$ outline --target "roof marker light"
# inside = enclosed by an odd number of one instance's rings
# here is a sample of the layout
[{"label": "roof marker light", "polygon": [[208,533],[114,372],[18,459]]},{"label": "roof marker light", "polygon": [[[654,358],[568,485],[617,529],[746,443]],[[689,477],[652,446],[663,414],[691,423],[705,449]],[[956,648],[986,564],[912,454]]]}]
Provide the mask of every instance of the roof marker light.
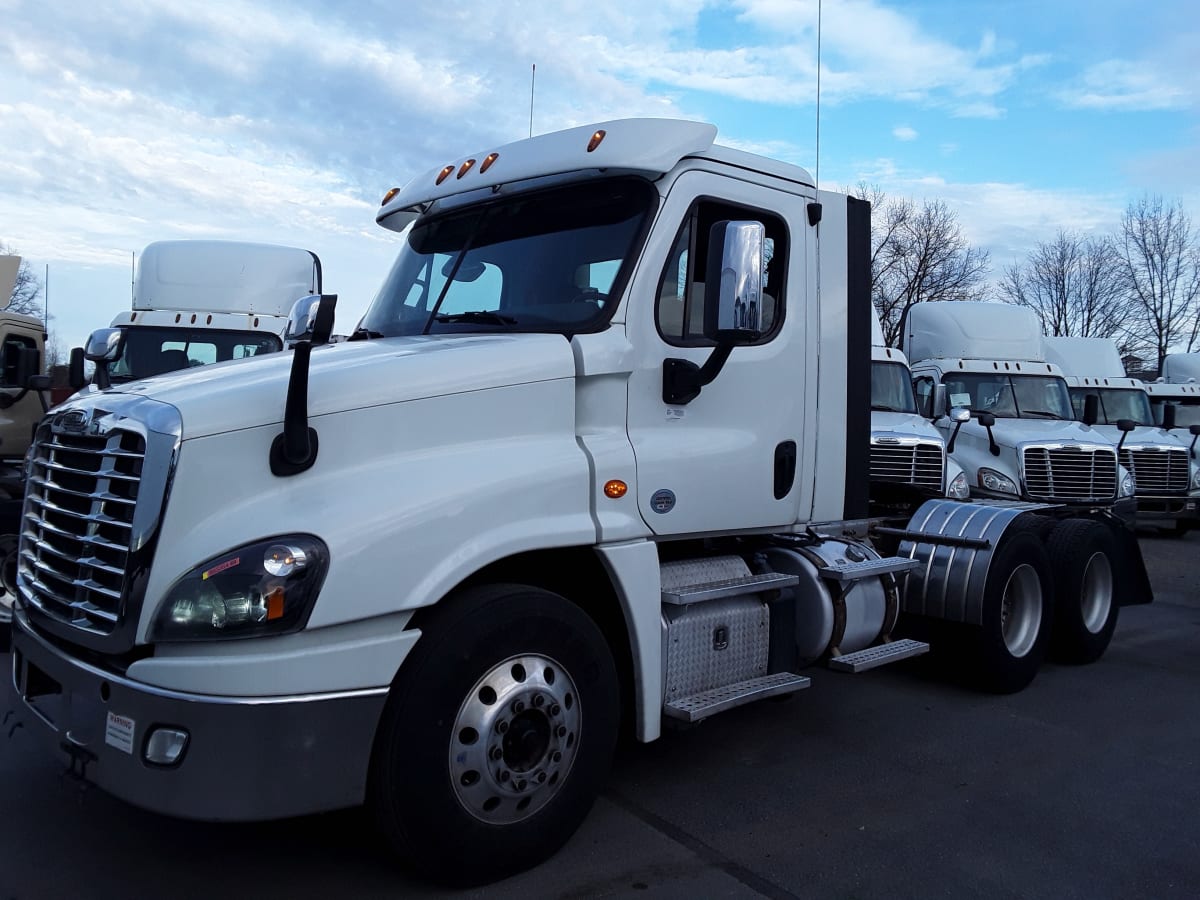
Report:
[{"label": "roof marker light", "polygon": [[440,185],[453,172],[455,167],[452,165],[448,165],[443,168],[437,177],[435,183],[436,185]]},{"label": "roof marker light", "polygon": [[481,165],[479,170],[481,174],[485,173],[498,158],[499,154],[495,152],[491,152],[484,160]]},{"label": "roof marker light", "polygon": [[465,161],[461,166],[458,171],[456,178],[460,179],[466,175],[469,170],[473,167],[476,161],[473,157]]},{"label": "roof marker light", "polygon": [[381,206],[384,206],[400,192],[400,188],[396,187],[393,187],[386,192],[381,202]]},{"label": "roof marker light", "polygon": [[587,146],[587,152],[592,152],[597,149],[597,148],[604,139],[606,135],[606,130],[597,130],[592,136]]}]

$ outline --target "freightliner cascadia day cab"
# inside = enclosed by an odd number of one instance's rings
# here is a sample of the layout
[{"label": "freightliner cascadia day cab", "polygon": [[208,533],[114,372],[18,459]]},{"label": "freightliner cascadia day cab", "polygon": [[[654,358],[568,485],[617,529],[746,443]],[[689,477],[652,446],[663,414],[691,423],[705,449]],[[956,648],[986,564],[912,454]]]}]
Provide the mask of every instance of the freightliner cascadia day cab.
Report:
[{"label": "freightliner cascadia day cab", "polygon": [[886,513],[912,506],[915,501],[940,496],[961,499],[969,498],[969,486],[964,472],[955,461],[947,459],[944,438],[934,425],[918,412],[911,374],[906,358],[900,350],[886,346],[881,326],[876,316],[872,321],[870,496],[872,512]]},{"label": "freightliner cascadia day cab", "polygon": [[[251,357],[280,350],[291,307],[299,298],[322,293],[321,262],[314,252],[300,248],[258,243],[206,240],[156,241],[145,248],[139,260],[134,285],[132,311],[117,314],[109,328],[93,332],[87,352],[98,357],[96,381],[122,383],[174,370]],[[81,361],[72,377],[82,385]]]},{"label": "freightliner cascadia day cab", "polygon": [[[1031,682],[1051,644],[1077,662],[1097,659],[1111,638],[1116,604],[1151,599],[1143,563],[1127,528],[1103,509],[932,500],[889,522],[868,522],[871,330],[869,204],[816,188],[806,170],[717,145],[711,124],[636,118],[574,128],[447,160],[385,196],[376,221],[398,234],[398,258],[350,341],[328,344],[334,297],[308,297],[292,311],[294,351],[128,383],[73,399],[41,423],[31,461],[14,626],[16,717],[80,776],[136,806],[208,821],[276,818],[367,803],[396,854],[430,878],[461,883],[491,880],[545,860],[576,830],[602,786],[622,724],[640,741],[656,740],[667,722],[697,722],[751,700],[808,688],[807,665],[852,672],[928,650],[921,633],[981,687],[1012,692]],[[1113,577],[1085,593],[1079,586],[1102,565]],[[1045,537],[1065,548],[1050,567]]]},{"label": "freightliner cascadia day cab", "polygon": [[[1120,464],[1134,476],[1138,524],[1166,529],[1180,535],[1195,527],[1200,517],[1200,466],[1190,458],[1189,445],[1193,438],[1186,428],[1176,433],[1169,413],[1166,429],[1155,422],[1145,383],[1126,376],[1119,350],[1111,338],[1045,336],[1046,359],[1060,367],[1066,377],[1076,418],[1091,425],[1117,446]],[[1118,424],[1124,419],[1137,427],[1121,432]],[[1088,408],[1088,396],[1095,396],[1094,408]]]},{"label": "freightliner cascadia day cab", "polygon": [[[1046,360],[1041,324],[1031,310],[1011,304],[955,301],[918,303],[909,309],[903,335],[920,406],[928,410],[936,385],[945,385],[947,408],[930,411],[948,440],[948,450],[967,473],[972,497],[1069,504],[1083,508],[1111,508],[1122,500],[1122,513],[1132,518],[1134,479],[1118,465],[1116,448],[1107,438],[1075,419],[1068,388],[1061,369]],[[955,421],[954,411],[967,409],[971,416],[965,421]]]},{"label": "freightliner cascadia day cab", "polygon": [[1189,429],[1193,425],[1200,424],[1200,353],[1169,354],[1163,360],[1161,377],[1147,387],[1156,423],[1163,424],[1167,406],[1174,407],[1174,425],[1181,429]]},{"label": "freightliner cascadia day cab", "polygon": [[21,257],[0,255],[0,653],[7,649],[15,582],[17,541],[24,488],[23,460],[36,426],[47,409],[46,393],[50,380],[41,373],[46,334],[43,319],[7,310],[20,269]]}]

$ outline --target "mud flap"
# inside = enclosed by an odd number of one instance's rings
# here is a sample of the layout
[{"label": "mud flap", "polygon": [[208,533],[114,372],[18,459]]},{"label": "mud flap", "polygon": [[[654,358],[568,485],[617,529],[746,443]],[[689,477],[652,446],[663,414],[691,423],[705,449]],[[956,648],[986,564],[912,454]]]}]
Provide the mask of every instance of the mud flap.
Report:
[{"label": "mud flap", "polygon": [[1146,566],[1134,530],[1112,516],[1100,516],[1097,520],[1104,523],[1111,531],[1117,544],[1121,558],[1124,587],[1118,600],[1119,606],[1126,606],[1147,604],[1153,602],[1153,591]]}]

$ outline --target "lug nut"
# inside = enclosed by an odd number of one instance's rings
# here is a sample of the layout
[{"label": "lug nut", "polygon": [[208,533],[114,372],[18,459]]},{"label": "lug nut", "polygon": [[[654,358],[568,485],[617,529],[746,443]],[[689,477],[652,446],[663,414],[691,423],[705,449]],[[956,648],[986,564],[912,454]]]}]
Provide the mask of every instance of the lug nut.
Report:
[{"label": "lug nut", "polygon": [[545,701],[541,695],[536,695],[532,701],[534,707],[539,708],[543,706]]},{"label": "lug nut", "polygon": [[509,727],[507,721],[501,719],[496,725],[496,731],[502,734],[506,733]]},{"label": "lug nut", "polygon": [[490,752],[490,758],[495,761],[499,761],[503,756],[503,750],[499,747],[494,747]]},{"label": "lug nut", "polygon": [[498,779],[501,783],[507,783],[510,776],[508,770],[501,770],[499,774]]},{"label": "lug nut", "polygon": [[514,713],[519,714],[525,710],[525,704],[523,700],[518,700],[514,702],[513,707]]},{"label": "lug nut", "polygon": [[515,787],[517,791],[524,791],[527,786],[527,782],[523,779],[516,782]]},{"label": "lug nut", "polygon": [[567,732],[567,727],[560,725],[556,730],[556,735],[561,738],[566,736]]},{"label": "lug nut", "polygon": [[562,754],[558,751],[554,751],[551,758],[554,763],[559,763],[562,758]]},{"label": "lug nut", "polygon": [[542,772],[538,772],[536,779],[539,784],[546,782],[547,776],[544,771]]},{"label": "lug nut", "polygon": [[551,716],[558,716],[561,710],[558,704],[557,703],[550,705],[549,711]]}]

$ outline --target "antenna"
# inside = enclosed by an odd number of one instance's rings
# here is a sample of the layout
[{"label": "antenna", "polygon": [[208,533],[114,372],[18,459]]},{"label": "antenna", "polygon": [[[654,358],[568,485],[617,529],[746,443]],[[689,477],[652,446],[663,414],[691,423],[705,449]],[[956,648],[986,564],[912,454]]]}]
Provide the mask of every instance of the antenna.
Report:
[{"label": "antenna", "polygon": [[48,320],[49,316],[48,312],[50,292],[49,267],[47,262],[45,269],[45,281],[44,304],[44,332],[48,334]]},{"label": "antenna", "polygon": [[534,108],[534,95],[536,75],[536,64],[532,64],[531,77],[530,105],[529,128],[529,137],[532,137]]},{"label": "antenna", "polygon": [[815,183],[814,189],[819,191],[820,147],[820,116],[821,60],[822,2],[818,0],[817,43],[817,54],[816,63],[817,67],[816,86],[816,158],[814,179]]},{"label": "antenna", "polygon": [[135,298],[134,294],[135,288],[135,273],[136,251],[131,251],[131,306]]}]

